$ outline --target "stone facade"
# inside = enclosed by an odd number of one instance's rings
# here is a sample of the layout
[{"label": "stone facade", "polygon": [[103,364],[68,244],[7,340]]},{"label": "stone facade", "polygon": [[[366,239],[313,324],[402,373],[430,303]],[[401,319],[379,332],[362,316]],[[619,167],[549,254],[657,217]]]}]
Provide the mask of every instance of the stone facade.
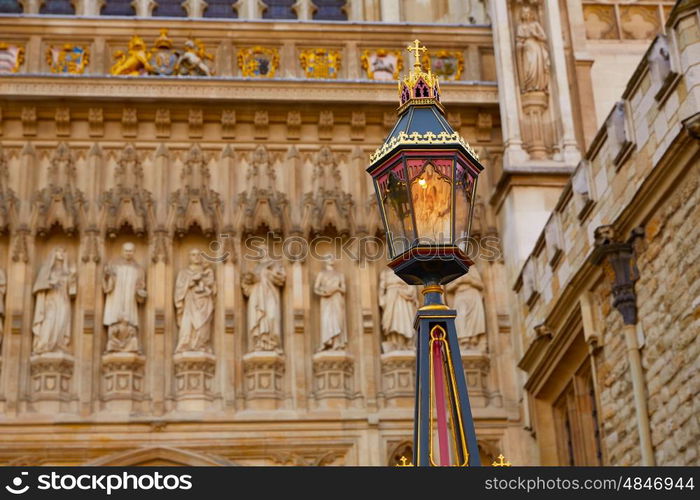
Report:
[{"label": "stone facade", "polygon": [[[365,166],[396,120],[396,77],[409,65],[405,46],[418,37],[431,51],[421,62],[439,74],[448,121],[475,148],[486,168],[479,181],[472,231],[480,286],[448,294],[448,303],[483,303],[483,323],[462,353],[483,464],[502,454],[513,464],[565,464],[553,409],[568,392],[558,381],[578,376],[575,389],[588,391],[589,370],[597,405],[576,410],[589,418],[581,433],[600,436],[601,446],[577,451],[576,463],[637,464],[644,460],[635,421],[637,402],[621,315],[613,306],[612,268],[592,264],[595,228],[612,225],[615,242],[644,226],[644,236],[634,238],[641,366],[645,372],[652,445],[656,463],[697,463],[697,420],[688,413],[697,390],[696,364],[698,305],[693,297],[694,185],[692,123],[699,101],[693,68],[699,58],[693,0],[671,12],[671,0],[615,1],[470,0],[466,1],[352,0],[341,9],[301,0],[289,8],[258,0],[162,2],[152,0],[49,3],[25,0],[0,13],[0,245],[1,344],[0,377],[0,464],[25,465],[393,465],[411,450],[415,352],[395,344],[403,328],[385,320],[397,295],[387,292],[381,223]],[[65,248],[65,277],[75,268],[76,293],[60,300],[70,311],[69,346],[50,353],[34,353],[37,289],[42,266],[58,247]],[[113,333],[136,340],[137,349],[112,352],[104,319],[106,270],[120,259],[126,242],[134,243],[134,262],[145,271],[145,284],[131,321],[119,323]],[[336,242],[348,250],[337,256],[335,269],[343,275],[347,341],[342,350],[321,350],[321,300],[312,288]],[[175,297],[176,282],[190,268],[193,297],[201,291],[213,304],[206,327],[178,348],[184,299]],[[687,263],[676,271],[687,292],[652,273],[683,249]],[[272,268],[262,263],[259,248],[281,257]],[[193,249],[209,257],[203,266],[189,260]],[[255,288],[267,271],[273,274],[268,288]],[[623,104],[604,116],[624,88]],[[402,311],[415,306],[405,297]]]},{"label": "stone facade", "polygon": [[[561,259],[551,260],[559,243],[544,230],[516,282],[525,354],[519,365],[527,371],[531,416],[540,444],[541,460],[546,463],[567,462],[560,452],[547,445],[549,431],[541,427],[551,420],[553,401],[548,389],[555,374],[566,377],[568,364],[592,363],[602,463],[618,465],[697,465],[700,434],[693,398],[698,392],[698,283],[697,245],[698,239],[698,177],[700,173],[700,153],[697,129],[700,117],[699,83],[695,74],[700,60],[699,3],[681,1],[669,18],[666,36],[657,37],[631,78],[621,100],[613,110],[565,189],[545,228],[556,227],[563,235]],[[667,64],[657,73],[653,54],[660,43],[668,48]],[[589,351],[573,352],[578,336],[589,345]],[[615,268],[624,252],[629,251],[628,269]],[[643,433],[645,425],[651,439],[646,458]],[[634,399],[635,383],[645,398],[641,405]],[[627,274],[627,291],[623,293],[621,272]],[[635,376],[635,358],[640,359],[640,376]],[[614,257],[600,258],[604,253]]]}]

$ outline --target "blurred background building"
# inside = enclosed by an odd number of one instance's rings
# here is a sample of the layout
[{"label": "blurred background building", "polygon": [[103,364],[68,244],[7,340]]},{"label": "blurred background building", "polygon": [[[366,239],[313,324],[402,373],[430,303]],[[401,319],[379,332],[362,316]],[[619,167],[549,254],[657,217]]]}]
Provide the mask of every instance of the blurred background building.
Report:
[{"label": "blurred background building", "polygon": [[460,341],[483,463],[502,455],[515,465],[699,465],[700,323],[700,0],[617,0],[0,0],[0,344],[0,464],[9,465],[392,465],[411,453],[414,355],[409,335],[418,294],[385,271],[381,226],[366,165],[396,120],[398,76],[412,64],[405,47],[416,38],[428,47],[421,64],[439,75],[448,122],[474,147],[486,167],[479,184],[472,232],[475,269],[448,289],[448,302],[471,320],[460,323]]}]

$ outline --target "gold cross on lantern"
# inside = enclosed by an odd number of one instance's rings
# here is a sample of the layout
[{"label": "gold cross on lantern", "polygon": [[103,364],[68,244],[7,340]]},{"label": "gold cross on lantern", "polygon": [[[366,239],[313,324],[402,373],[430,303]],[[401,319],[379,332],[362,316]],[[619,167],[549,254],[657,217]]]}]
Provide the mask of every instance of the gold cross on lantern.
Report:
[{"label": "gold cross on lantern", "polygon": [[510,467],[512,463],[504,461],[505,457],[501,454],[498,457],[499,461],[493,461],[492,466]]},{"label": "gold cross on lantern", "polygon": [[400,460],[401,463],[400,464],[396,464],[396,466],[401,467],[410,467],[414,465],[410,462],[408,460],[405,456],[402,456]]},{"label": "gold cross on lantern", "polygon": [[414,67],[421,67],[420,60],[420,53],[427,51],[426,47],[420,46],[420,42],[417,38],[413,43],[413,44],[408,46],[407,50],[413,53],[415,59],[414,62]]}]

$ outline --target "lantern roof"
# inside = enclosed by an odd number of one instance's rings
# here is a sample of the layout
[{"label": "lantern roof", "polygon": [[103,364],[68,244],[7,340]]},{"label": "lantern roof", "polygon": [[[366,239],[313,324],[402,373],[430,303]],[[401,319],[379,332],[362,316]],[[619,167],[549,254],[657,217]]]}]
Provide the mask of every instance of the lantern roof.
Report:
[{"label": "lantern roof", "polygon": [[450,149],[457,148],[472,158],[478,165],[478,156],[468,143],[452,128],[444,116],[444,108],[440,101],[439,78],[429,69],[424,71],[420,62],[420,53],[428,50],[416,40],[407,48],[414,54],[414,63],[409,75],[401,78],[398,83],[399,99],[398,118],[397,122],[381,146],[370,157],[370,169],[392,154],[400,147]]}]

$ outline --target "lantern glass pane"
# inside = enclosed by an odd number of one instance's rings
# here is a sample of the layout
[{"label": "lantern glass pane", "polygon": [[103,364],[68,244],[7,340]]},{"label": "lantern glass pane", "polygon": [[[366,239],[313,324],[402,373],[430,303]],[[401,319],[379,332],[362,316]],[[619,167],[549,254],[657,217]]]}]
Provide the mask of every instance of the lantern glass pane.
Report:
[{"label": "lantern glass pane", "polygon": [[419,243],[425,245],[437,245],[450,244],[452,240],[452,184],[451,180],[452,170],[452,160],[427,161],[423,160],[419,167],[416,160],[409,160],[409,170],[411,178],[411,194],[416,224],[416,230]]},{"label": "lantern glass pane", "polygon": [[411,212],[410,202],[407,189],[406,172],[402,162],[377,178],[377,187],[381,200],[386,225],[386,229],[392,258],[409,249],[415,238],[415,234]]},{"label": "lantern glass pane", "polygon": [[468,240],[470,228],[470,214],[473,203],[473,197],[475,194],[475,189],[476,179],[459,163],[457,167],[455,187],[455,233],[456,238],[455,242],[465,253],[468,252]]}]

